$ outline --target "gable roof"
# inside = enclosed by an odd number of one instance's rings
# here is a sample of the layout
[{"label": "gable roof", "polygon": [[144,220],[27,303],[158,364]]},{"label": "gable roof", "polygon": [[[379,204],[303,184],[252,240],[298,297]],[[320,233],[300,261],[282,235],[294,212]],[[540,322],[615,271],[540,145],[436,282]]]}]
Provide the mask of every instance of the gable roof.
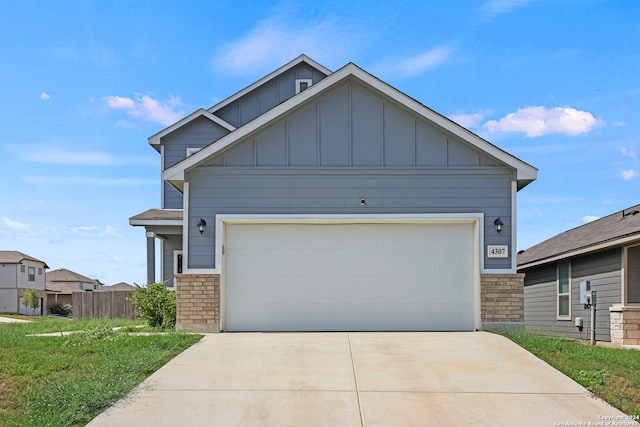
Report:
[{"label": "gable roof", "polygon": [[120,282],[103,288],[103,290],[113,291],[114,290],[122,290],[127,291],[136,289],[136,287],[127,283],[123,282]]},{"label": "gable roof", "polygon": [[100,284],[99,280],[89,278],[77,273],[64,268],[60,268],[49,272],[47,272],[46,279],[47,282],[78,282]]},{"label": "gable roof", "polygon": [[640,242],[640,204],[564,232],[538,244],[518,254],[518,268],[525,268],[559,260],[565,258],[625,244],[636,240]]},{"label": "gable roof", "polygon": [[46,269],[50,268],[42,261],[36,258],[30,256],[18,251],[0,251],[0,263],[9,264],[18,264],[22,262],[20,261],[27,260],[42,263]]},{"label": "gable roof", "polygon": [[515,170],[519,190],[537,178],[537,169],[494,145],[387,84],[350,62],[344,67],[275,107],[248,123],[167,169],[163,173],[163,179],[182,191],[186,171],[196,167],[209,159],[217,153],[279,118],[299,105],[320,93],[350,78],[354,78],[386,95],[402,105],[449,132],[476,148]]},{"label": "gable roof", "polygon": [[328,69],[307,56],[303,54],[264,77],[220,102],[208,109],[209,112],[213,113],[221,109],[269,81],[291,69],[303,62],[304,62],[321,72],[326,76],[330,75],[332,72]]},{"label": "gable roof", "polygon": [[222,119],[207,110],[201,108],[173,124],[148,138],[149,144],[160,153],[161,142],[161,138],[196,120],[201,117],[205,118],[231,132],[235,130],[236,128]]}]

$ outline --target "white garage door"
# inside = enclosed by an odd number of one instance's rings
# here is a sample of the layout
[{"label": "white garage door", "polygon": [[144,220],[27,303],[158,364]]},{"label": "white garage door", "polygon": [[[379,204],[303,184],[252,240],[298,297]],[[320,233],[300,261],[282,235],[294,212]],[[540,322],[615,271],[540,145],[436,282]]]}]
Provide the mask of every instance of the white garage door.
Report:
[{"label": "white garage door", "polygon": [[225,288],[225,330],[233,331],[424,331],[474,330],[473,255],[473,225],[469,223],[404,223],[324,224],[297,223],[298,224],[230,224],[226,225]]}]

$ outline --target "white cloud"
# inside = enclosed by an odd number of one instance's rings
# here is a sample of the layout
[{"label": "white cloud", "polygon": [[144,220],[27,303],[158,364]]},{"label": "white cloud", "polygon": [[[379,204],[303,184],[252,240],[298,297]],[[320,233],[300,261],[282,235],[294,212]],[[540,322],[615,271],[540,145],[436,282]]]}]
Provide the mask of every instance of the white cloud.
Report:
[{"label": "white cloud", "polygon": [[581,222],[584,224],[587,223],[600,219],[600,217],[598,216],[586,215],[581,218]]},{"label": "white cloud", "polygon": [[29,225],[20,222],[6,217],[2,217],[2,223],[4,227],[12,231],[16,231],[18,232],[25,231],[29,229]]},{"label": "white cloud", "polygon": [[83,237],[100,238],[100,239],[110,237],[122,237],[122,233],[118,232],[116,228],[112,226],[78,226],[76,227],[72,227],[69,229],[72,233]]},{"label": "white cloud", "polygon": [[628,169],[630,170],[623,170],[621,171],[621,175],[624,180],[631,180],[635,175],[635,171],[632,169]]},{"label": "white cloud", "polygon": [[635,159],[636,157],[637,159],[637,152],[631,148],[623,147],[620,149],[620,153],[624,156],[630,157]]},{"label": "white cloud", "polygon": [[529,137],[536,137],[551,134],[557,134],[576,135],[589,132],[594,127],[600,123],[591,113],[568,107],[557,107],[548,109],[542,106],[536,106],[523,108],[498,120],[490,120],[483,125],[490,133],[505,132],[523,132]]},{"label": "white cloud", "polygon": [[453,114],[449,116],[451,120],[468,129],[476,128],[480,126],[482,121],[486,116],[484,112],[478,112],[474,113],[468,114],[465,113]]},{"label": "white cloud", "polygon": [[489,19],[502,14],[508,13],[519,7],[523,6],[532,1],[530,0],[489,0],[482,5],[481,10],[484,17]]},{"label": "white cloud", "polygon": [[125,178],[111,178],[79,177],[67,177],[45,176],[29,175],[22,178],[24,182],[40,185],[80,185],[98,187],[135,187],[157,185],[157,181],[149,179]]},{"label": "white cloud", "polygon": [[110,108],[124,111],[135,119],[145,120],[167,126],[176,122],[184,116],[184,112],[178,108],[183,104],[179,97],[170,96],[169,100],[161,102],[147,95],[137,95],[136,99],[118,96],[108,96],[103,98]]},{"label": "white cloud", "polygon": [[50,95],[47,92],[43,91],[40,95],[40,99],[42,100],[46,100],[50,99]]},{"label": "white cloud", "polygon": [[73,165],[90,166],[109,166],[134,165],[153,165],[157,164],[157,159],[148,155],[149,157],[117,155],[100,151],[80,151],[68,149],[54,148],[50,148],[43,144],[41,145],[34,145],[32,149],[26,150],[21,150],[18,154],[18,159],[29,162],[48,164]]},{"label": "white cloud", "polygon": [[325,16],[315,19],[305,18],[306,9],[300,10],[289,6],[274,10],[271,15],[239,39],[223,46],[212,61],[216,68],[230,74],[251,75],[278,67],[303,53],[307,54],[322,63],[342,63],[344,59],[352,57],[355,51],[367,43],[367,33],[360,23],[330,16]]},{"label": "white cloud", "polygon": [[401,76],[410,77],[419,75],[429,70],[434,68],[443,63],[449,58],[453,51],[452,46],[438,46],[420,54],[407,58],[396,63],[393,67],[395,74],[400,74]]}]

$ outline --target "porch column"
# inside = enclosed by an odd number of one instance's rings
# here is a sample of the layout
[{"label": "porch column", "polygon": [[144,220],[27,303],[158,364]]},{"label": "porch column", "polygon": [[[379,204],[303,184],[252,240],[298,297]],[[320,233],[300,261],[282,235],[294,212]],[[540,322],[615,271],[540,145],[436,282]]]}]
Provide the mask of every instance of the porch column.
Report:
[{"label": "porch column", "polygon": [[155,233],[146,231],[147,243],[147,284],[155,283]]}]

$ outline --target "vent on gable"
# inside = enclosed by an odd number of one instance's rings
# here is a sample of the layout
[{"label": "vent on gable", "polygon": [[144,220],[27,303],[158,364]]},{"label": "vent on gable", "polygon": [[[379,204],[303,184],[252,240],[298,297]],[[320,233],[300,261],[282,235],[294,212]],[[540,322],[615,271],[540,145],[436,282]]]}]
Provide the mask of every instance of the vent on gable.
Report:
[{"label": "vent on gable", "polygon": [[192,155],[201,150],[201,148],[187,148],[186,151],[186,156],[188,157]]},{"label": "vent on gable", "polygon": [[303,91],[312,85],[312,79],[296,79],[295,83],[296,85],[296,91],[295,93],[297,94]]}]

